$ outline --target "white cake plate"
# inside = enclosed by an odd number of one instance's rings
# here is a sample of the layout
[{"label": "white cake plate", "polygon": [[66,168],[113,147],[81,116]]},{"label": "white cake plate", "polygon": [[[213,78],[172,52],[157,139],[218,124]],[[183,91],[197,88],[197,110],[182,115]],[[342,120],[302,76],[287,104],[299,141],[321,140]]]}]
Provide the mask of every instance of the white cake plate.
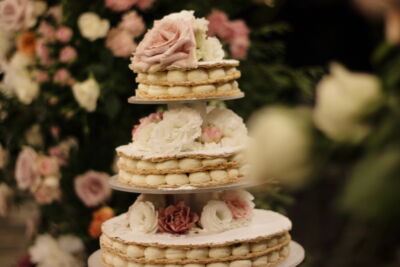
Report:
[{"label": "white cake plate", "polygon": [[109,184],[112,189],[119,191],[134,193],[153,194],[184,194],[205,193],[210,192],[230,190],[257,186],[267,183],[265,182],[258,182],[246,181],[228,184],[221,185],[210,187],[198,187],[187,185],[175,188],[164,188],[156,189],[139,187],[127,185],[119,182],[117,174],[109,179]]},{"label": "white cake plate", "polygon": [[[274,266],[275,267],[293,267],[297,266],[303,261],[305,256],[305,252],[302,246],[296,242],[292,241],[291,240],[290,247],[290,253],[288,258],[282,262]],[[88,262],[88,267],[106,267],[101,261],[101,252],[102,251],[98,250],[95,252],[89,257]]]},{"label": "white cake plate", "polygon": [[142,99],[135,96],[128,98],[128,103],[133,104],[160,104],[181,103],[188,103],[198,101],[210,101],[215,100],[222,101],[239,99],[244,97],[244,93],[240,92],[242,93],[237,94],[237,95],[221,97],[216,97],[196,98],[178,99],[162,100],[164,99],[154,100]]}]

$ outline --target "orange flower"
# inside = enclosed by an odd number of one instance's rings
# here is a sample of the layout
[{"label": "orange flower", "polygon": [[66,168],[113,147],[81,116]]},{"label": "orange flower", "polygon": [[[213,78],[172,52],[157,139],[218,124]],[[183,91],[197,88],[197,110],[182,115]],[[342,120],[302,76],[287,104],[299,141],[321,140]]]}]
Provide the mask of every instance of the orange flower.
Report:
[{"label": "orange flower", "polygon": [[100,236],[102,232],[101,231],[101,227],[102,223],[111,218],[115,216],[114,210],[107,206],[106,206],[99,209],[92,214],[92,220],[89,226],[88,232],[91,237],[96,238]]},{"label": "orange flower", "polygon": [[23,32],[19,37],[17,43],[18,50],[27,55],[31,56],[34,54],[35,50],[35,46],[36,38],[34,33],[30,32]]}]

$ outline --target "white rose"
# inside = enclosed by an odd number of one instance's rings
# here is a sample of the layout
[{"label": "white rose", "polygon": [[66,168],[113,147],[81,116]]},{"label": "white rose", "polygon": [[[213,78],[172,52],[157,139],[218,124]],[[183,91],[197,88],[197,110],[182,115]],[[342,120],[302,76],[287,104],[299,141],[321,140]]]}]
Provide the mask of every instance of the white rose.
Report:
[{"label": "white rose", "polygon": [[26,141],[29,145],[38,147],[43,146],[44,142],[43,137],[41,133],[40,126],[39,124],[35,124],[29,128],[26,132],[25,135],[25,139]]},{"label": "white rose", "polygon": [[200,49],[199,47],[201,57],[203,61],[211,61],[222,60],[224,57],[224,51],[220,42],[216,37],[207,37],[202,43],[201,41]]},{"label": "white rose", "polygon": [[61,249],[69,253],[74,254],[78,254],[83,252],[84,250],[84,245],[81,239],[75,236],[71,235],[64,235],[58,238],[58,244]]},{"label": "white rose", "polygon": [[79,18],[78,19],[78,26],[80,31],[82,35],[83,36],[91,41],[93,41],[97,39],[102,38],[106,36],[110,27],[109,21],[105,19],[101,19],[96,13],[91,12],[87,12],[82,14],[81,14]]},{"label": "white rose", "polygon": [[368,74],[350,72],[341,65],[336,63],[331,65],[331,74],[327,75],[321,80],[317,86],[317,93],[316,106],[314,112],[314,121],[318,128],[331,138],[337,141],[351,141],[355,142],[359,141],[368,134],[369,130],[368,125],[362,124],[361,119],[372,112],[377,106],[382,97],[382,89],[379,81],[376,76]]},{"label": "white rose", "polygon": [[185,108],[174,109],[164,112],[163,116],[163,120],[156,124],[153,129],[149,141],[149,146],[153,152],[168,153],[180,152],[191,148],[196,138],[200,137],[201,133],[201,126],[203,122],[201,116],[195,109]]},{"label": "white rose", "polygon": [[232,223],[233,218],[232,214],[230,210],[224,201],[214,200],[210,200],[207,204],[203,209],[200,220],[201,225],[206,232],[215,233],[224,231],[230,228]]},{"label": "white rose", "polygon": [[7,165],[9,158],[9,153],[0,143],[0,169],[6,168],[4,167]]},{"label": "white rose", "polygon": [[0,186],[0,217],[3,217],[7,215],[10,209],[11,205],[11,201],[13,193],[13,192],[10,187],[5,184],[6,183],[1,183]]},{"label": "white rose", "polygon": [[74,97],[81,107],[88,111],[89,112],[93,112],[96,108],[96,106],[97,100],[100,94],[100,88],[96,80],[92,77],[90,77],[90,78],[83,82],[78,82],[74,84],[72,88]]},{"label": "white rose", "polygon": [[130,229],[135,232],[150,233],[155,233],[158,228],[158,213],[155,209],[154,205],[148,201],[137,201],[129,208],[128,215],[128,221]]},{"label": "white rose", "polygon": [[297,186],[302,183],[309,169],[309,161],[311,149],[311,121],[309,112],[306,110],[298,110],[274,106],[276,107],[270,107],[260,111],[253,116],[250,121],[250,136],[253,137],[249,146],[248,155],[250,165],[252,166],[253,176],[258,179],[262,178],[267,179],[276,179],[282,183],[291,186]]}]

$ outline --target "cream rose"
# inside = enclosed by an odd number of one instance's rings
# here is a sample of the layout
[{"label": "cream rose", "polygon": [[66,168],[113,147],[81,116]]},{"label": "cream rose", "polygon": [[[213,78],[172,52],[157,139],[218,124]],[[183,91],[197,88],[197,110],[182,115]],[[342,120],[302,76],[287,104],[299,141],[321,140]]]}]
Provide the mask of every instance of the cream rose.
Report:
[{"label": "cream rose", "polygon": [[331,138],[337,141],[344,141],[357,142],[369,133],[369,127],[361,122],[362,118],[374,111],[382,97],[382,88],[377,77],[369,74],[351,72],[346,69],[340,64],[335,63],[331,65],[331,74],[327,75],[321,80],[317,86],[317,94],[316,105],[314,113],[314,121],[318,128]]},{"label": "cream rose", "polygon": [[97,100],[100,94],[100,88],[96,80],[92,77],[91,77],[86,80],[87,81],[82,82],[78,82],[74,84],[72,88],[73,94],[76,100],[82,108],[83,108],[89,112],[91,112],[95,111],[96,107]]},{"label": "cream rose", "polygon": [[197,67],[196,52],[195,29],[194,24],[196,19],[193,15],[193,11],[182,11],[179,13],[174,13],[165,17],[159,21],[155,21],[154,26],[151,30],[146,33],[143,39],[137,48],[133,60],[133,67],[145,71],[147,71],[152,65],[158,65],[163,67],[167,66],[186,67]]},{"label": "cream rose", "polygon": [[81,35],[91,41],[93,41],[97,39],[102,38],[106,36],[110,27],[110,25],[109,21],[105,19],[101,19],[96,13],[91,12],[88,12],[81,14],[78,19],[78,25]]},{"label": "cream rose", "polygon": [[224,201],[214,200],[210,200],[204,208],[201,214],[200,222],[203,228],[207,232],[212,232],[210,233],[220,232],[224,231],[230,228],[233,218],[232,212]]},{"label": "cream rose", "polygon": [[150,233],[155,233],[158,228],[158,213],[155,209],[154,205],[148,201],[137,201],[129,208],[128,215],[128,221],[130,229],[135,232]]}]

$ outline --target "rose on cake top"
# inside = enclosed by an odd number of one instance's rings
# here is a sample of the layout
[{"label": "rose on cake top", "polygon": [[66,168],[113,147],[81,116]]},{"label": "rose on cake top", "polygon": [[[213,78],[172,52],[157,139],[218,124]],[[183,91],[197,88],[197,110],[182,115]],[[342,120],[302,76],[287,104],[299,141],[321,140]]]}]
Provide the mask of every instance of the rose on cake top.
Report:
[{"label": "rose on cake top", "polygon": [[144,118],[140,119],[140,124],[134,126],[132,133],[132,142],[129,146],[134,153],[161,155],[176,155],[186,152],[193,152],[206,153],[210,151],[217,151],[223,148],[228,148],[234,150],[239,150],[247,143],[247,129],[241,118],[229,109],[223,108],[209,108],[193,107],[179,106],[166,111],[154,113]]},{"label": "rose on cake top", "polygon": [[222,60],[224,56],[224,52],[221,44],[217,38],[207,36],[208,26],[208,21],[203,18],[194,18],[194,11],[189,11],[185,10],[178,13],[173,13],[164,17],[160,20],[155,21],[153,28],[148,31],[138,46],[131,59],[132,63],[130,67],[135,71],[140,72],[156,72],[170,66],[180,68],[196,68],[199,61],[213,61]]}]

